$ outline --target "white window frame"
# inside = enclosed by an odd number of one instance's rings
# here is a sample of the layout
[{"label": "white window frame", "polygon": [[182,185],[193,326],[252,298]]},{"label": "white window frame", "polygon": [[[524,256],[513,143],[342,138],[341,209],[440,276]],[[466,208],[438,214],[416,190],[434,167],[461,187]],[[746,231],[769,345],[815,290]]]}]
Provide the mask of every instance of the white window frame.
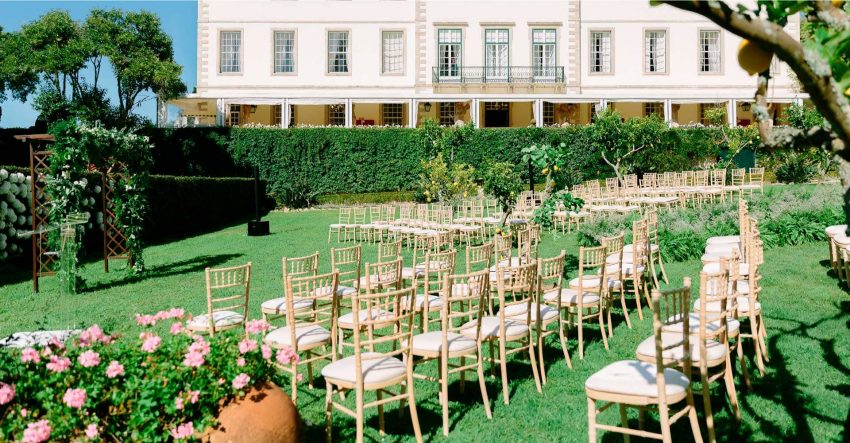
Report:
[{"label": "white window frame", "polygon": [[[238,104],[230,104],[228,110],[228,117],[227,122],[229,127],[236,127],[241,125],[241,110],[242,106]],[[234,121],[234,115],[235,117],[235,124]]]},{"label": "white window frame", "polygon": [[[404,75],[406,70],[406,32],[402,29],[382,29],[380,33],[381,55],[381,75]],[[400,39],[400,54],[388,56],[387,39],[388,34],[400,34],[399,41]],[[399,69],[395,70],[388,69],[388,62],[390,67],[394,66],[393,61],[388,61],[388,57],[393,57],[399,59],[397,63]]]},{"label": "white window frame", "polygon": [[[668,65],[669,59],[669,33],[667,29],[662,29],[654,28],[652,29],[644,29],[643,38],[644,52],[643,56],[644,62],[644,74],[651,75],[665,75],[669,73]],[[662,46],[659,50],[658,35],[652,37],[652,34],[661,34],[662,42]],[[651,50],[650,38],[655,38],[655,48]],[[653,64],[653,60],[657,70],[650,70]]]},{"label": "white window frame", "polygon": [[[244,44],[243,33],[241,29],[220,29],[218,34],[219,38],[218,51],[218,73],[221,75],[241,75],[244,67],[243,59],[244,53]],[[237,55],[236,60],[235,70],[225,70],[225,59],[224,55],[225,34],[235,34],[238,38],[238,42],[235,51]]]},{"label": "white window frame", "polygon": [[[346,121],[346,105],[343,103],[334,104],[328,105],[327,110],[327,118],[328,126],[337,126],[346,127],[345,119]],[[334,122],[339,119],[341,114],[341,122]]]},{"label": "white window frame", "polygon": [[[510,50],[511,34],[509,28],[484,28],[484,74],[487,80],[507,81],[509,76],[510,58]],[[492,55],[491,50],[495,51]]]},{"label": "white window frame", "polygon": [[283,109],[283,105],[272,105],[273,109],[273,125],[276,126],[280,126],[282,125]]},{"label": "white window frame", "polygon": [[[698,59],[698,74],[703,75],[722,75],[724,70],[723,55],[723,33],[720,29],[714,28],[698,29],[698,49],[697,53]],[[717,66],[716,70],[706,71],[703,70],[703,62],[709,60],[707,64],[710,66],[710,55],[703,50],[703,35],[706,33],[717,33]]]},{"label": "white window frame", "polygon": [[555,125],[555,103],[543,101],[542,105],[542,126],[551,126]]},{"label": "white window frame", "polygon": [[[589,49],[589,75],[614,75],[614,30],[609,28],[607,29],[590,29],[588,43],[590,45]],[[605,54],[604,52],[596,51],[594,47],[594,34],[604,34],[608,33],[607,70],[605,70]],[[602,54],[599,58],[600,64],[600,71],[594,71],[596,65],[594,63],[597,53]],[[604,44],[602,50],[604,51]]]},{"label": "white window frame", "polygon": [[[386,103],[381,105],[381,123],[385,126],[391,125],[404,127],[404,105],[401,103]],[[388,117],[388,111],[392,114]],[[397,110],[397,116],[396,113],[396,108]]]},{"label": "white window frame", "polygon": [[[325,32],[326,40],[325,48],[326,50],[326,75],[351,75],[352,69],[351,31],[346,29],[330,29]],[[331,34],[345,34],[346,38],[345,52],[331,51]],[[333,71],[331,66],[337,66],[332,64],[332,54],[345,54],[345,71]]]},{"label": "white window frame", "polygon": [[664,117],[664,102],[643,102],[643,116],[648,117],[652,115],[655,115],[663,119]]},{"label": "white window frame", "polygon": [[[463,63],[463,43],[464,37],[463,29],[459,28],[437,28],[437,68],[439,76],[443,78],[459,79],[462,75]],[[442,62],[442,45],[457,45],[457,50],[453,52],[455,64],[444,65]],[[444,42],[440,39],[444,33],[452,33],[452,38]],[[459,37],[459,41],[454,42],[454,32]],[[443,66],[448,66],[448,73],[444,73]],[[455,66],[453,70],[451,66]]]},{"label": "white window frame", "polygon": [[[455,114],[457,110],[457,103],[453,102],[440,102],[438,112],[438,122],[440,126],[452,126],[456,123],[456,118]],[[451,111],[451,122],[447,124],[444,120],[444,118],[449,118],[448,113],[449,108]]]},{"label": "white window frame", "polygon": [[[297,69],[298,65],[297,60],[297,31],[292,29],[274,29],[272,33],[272,75],[297,75]],[[288,33],[291,34],[291,40],[292,44],[291,53],[292,63],[291,70],[289,71],[278,70],[278,55],[282,56],[286,53],[282,51],[278,51],[277,36],[284,33]]]}]

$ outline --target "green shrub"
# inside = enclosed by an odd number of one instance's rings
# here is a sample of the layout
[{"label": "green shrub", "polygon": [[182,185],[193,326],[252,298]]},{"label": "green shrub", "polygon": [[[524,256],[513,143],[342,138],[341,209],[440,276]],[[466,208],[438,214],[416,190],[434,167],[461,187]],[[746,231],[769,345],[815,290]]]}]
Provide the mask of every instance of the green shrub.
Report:
[{"label": "green shrub", "polygon": [[785,183],[802,183],[810,181],[816,175],[817,171],[815,167],[810,161],[805,153],[793,152],[789,152],[782,155],[779,165],[775,168],[776,180]]},{"label": "green shrub", "polygon": [[[833,185],[790,185],[769,187],[763,195],[757,193],[749,201],[750,216],[758,220],[761,237],[766,248],[822,241],[826,239],[824,229],[829,226],[844,223],[840,187]],[[700,258],[703,254],[707,238],[715,236],[737,235],[739,231],[736,202],[729,201],[711,207],[693,208],[659,212],[659,245],[666,260],[681,261]],[[578,243],[583,246],[597,246],[599,238],[625,231],[627,243],[631,240],[631,223],[639,218],[639,214],[602,216],[582,226],[578,232]]]},{"label": "green shrub", "polygon": [[407,202],[414,201],[415,197],[415,192],[411,191],[396,191],[392,192],[365,193],[353,194],[329,194],[318,196],[318,204],[339,205],[364,204],[379,204],[391,202]]}]

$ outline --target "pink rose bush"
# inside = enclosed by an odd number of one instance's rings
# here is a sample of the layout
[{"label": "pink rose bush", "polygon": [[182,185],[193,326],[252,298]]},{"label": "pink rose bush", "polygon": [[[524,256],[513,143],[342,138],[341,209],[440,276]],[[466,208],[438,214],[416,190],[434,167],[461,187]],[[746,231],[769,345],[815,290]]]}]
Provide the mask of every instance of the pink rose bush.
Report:
[{"label": "pink rose bush", "polygon": [[0,349],[0,377],[0,440],[33,443],[51,441],[99,441],[103,439],[122,441],[152,441],[193,440],[197,434],[215,423],[214,411],[231,398],[243,396],[253,387],[270,382],[277,372],[276,363],[297,361],[297,355],[290,349],[274,349],[262,343],[262,336],[271,328],[267,321],[249,320],[244,331],[239,329],[204,337],[196,335],[185,327],[189,318],[182,309],[169,309],[152,314],[136,314],[134,327],[142,329],[141,335],[125,337],[109,334],[95,324],[65,342],[54,338],[46,345],[21,349]]}]

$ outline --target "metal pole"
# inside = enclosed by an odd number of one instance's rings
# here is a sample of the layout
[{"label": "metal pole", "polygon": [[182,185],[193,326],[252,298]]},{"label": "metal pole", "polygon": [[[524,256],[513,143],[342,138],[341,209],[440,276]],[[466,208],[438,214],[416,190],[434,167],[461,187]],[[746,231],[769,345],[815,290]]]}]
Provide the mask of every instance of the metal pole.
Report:
[{"label": "metal pole", "polygon": [[260,209],[259,200],[260,186],[259,171],[258,166],[254,165],[254,179],[255,215],[255,220],[260,222]]}]

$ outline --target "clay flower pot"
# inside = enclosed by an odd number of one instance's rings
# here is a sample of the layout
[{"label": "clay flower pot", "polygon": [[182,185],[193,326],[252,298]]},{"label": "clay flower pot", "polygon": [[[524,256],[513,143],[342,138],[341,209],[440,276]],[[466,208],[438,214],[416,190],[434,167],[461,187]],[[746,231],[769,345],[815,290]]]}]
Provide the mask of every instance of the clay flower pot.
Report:
[{"label": "clay flower pot", "polygon": [[271,382],[259,388],[253,388],[241,399],[237,399],[224,406],[219,413],[219,426],[205,431],[201,439],[205,442],[214,443],[264,443],[297,442],[302,441],[302,424],[297,409],[287,394]]}]

